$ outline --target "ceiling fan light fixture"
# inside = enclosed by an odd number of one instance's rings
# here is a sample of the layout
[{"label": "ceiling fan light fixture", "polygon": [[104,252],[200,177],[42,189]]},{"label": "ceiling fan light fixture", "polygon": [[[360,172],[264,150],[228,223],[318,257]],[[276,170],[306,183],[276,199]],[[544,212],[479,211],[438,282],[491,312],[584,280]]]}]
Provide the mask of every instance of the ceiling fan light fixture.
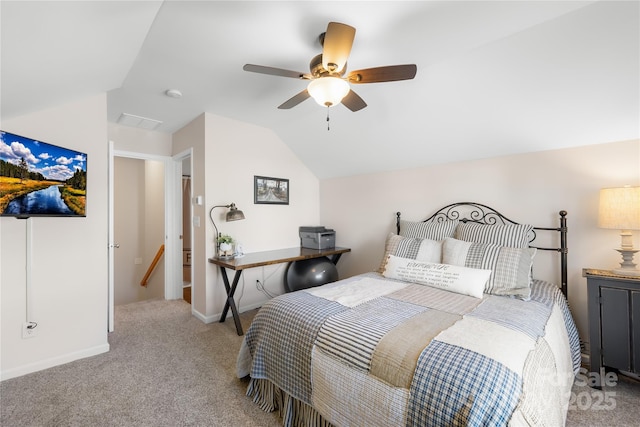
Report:
[{"label": "ceiling fan light fixture", "polygon": [[339,104],[342,100],[350,91],[350,85],[344,80],[337,77],[323,77],[312,80],[309,84],[307,89],[309,93],[319,105],[330,107]]},{"label": "ceiling fan light fixture", "polygon": [[418,67],[414,64],[395,65],[369,68],[353,71],[346,75],[347,60],[350,54],[355,35],[355,28],[348,25],[336,22],[329,22],[326,32],[320,34],[320,43],[322,47],[322,52],[313,57],[309,64],[310,73],[306,73],[273,67],[250,64],[245,64],[243,70],[263,74],[306,80],[311,80],[306,88],[280,105],[277,109],[291,109],[312,96],[320,106],[329,107],[342,103],[345,107],[353,112],[361,110],[367,106],[366,102],[350,88],[350,84],[389,82],[414,79]]}]

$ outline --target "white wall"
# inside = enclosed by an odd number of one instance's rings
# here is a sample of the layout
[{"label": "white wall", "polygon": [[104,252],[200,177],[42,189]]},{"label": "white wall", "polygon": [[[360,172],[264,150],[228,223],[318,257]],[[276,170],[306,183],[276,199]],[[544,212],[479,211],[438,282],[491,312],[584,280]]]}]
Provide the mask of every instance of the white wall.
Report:
[{"label": "white wall", "polygon": [[119,151],[139,153],[163,156],[170,156],[172,151],[172,140],[171,135],[163,133],[119,125],[114,123],[108,123],[107,127],[109,139],[114,142],[114,149]]},{"label": "white wall", "polygon": [[25,234],[26,221],[12,218],[0,218],[0,282],[1,298],[0,377],[5,379],[108,351],[107,330],[107,207],[108,201],[106,95],[102,94],[72,103],[3,121],[1,129],[87,153],[87,218],[32,218],[32,294],[33,320],[38,322],[38,336],[22,340],[21,331],[26,309],[25,286],[26,243]]},{"label": "white wall", "polygon": [[[422,219],[439,207],[457,201],[475,201],[489,205],[515,220],[543,226],[557,224],[557,212],[562,209],[569,211],[569,298],[582,337],[587,338],[585,279],[581,275],[582,267],[609,268],[619,263],[619,254],[612,249],[620,244],[617,231],[597,229],[598,190],[603,187],[640,184],[640,141],[629,141],[457,163],[417,169],[318,181],[280,139],[268,129],[204,113],[171,137],[171,148],[167,151],[167,135],[110,125],[106,121],[106,95],[102,95],[2,122],[2,129],[88,153],[88,183],[87,218],[33,218],[33,305],[39,336],[22,340],[20,331],[25,318],[25,222],[10,218],[0,218],[1,361],[0,373],[2,380],[107,351],[107,231],[108,223],[107,140],[114,140],[116,150],[171,155],[193,148],[193,196],[204,195],[204,206],[192,206],[202,225],[194,231],[194,314],[205,321],[217,321],[226,297],[218,270],[206,260],[213,255],[213,228],[207,216],[211,206],[235,202],[244,212],[247,220],[229,223],[223,222],[224,208],[215,211],[218,228],[242,242],[247,252],[298,246],[298,226],[322,224],[337,230],[337,244],[354,249],[342,257],[338,269],[342,278],[378,267],[386,234],[394,229],[394,213],[400,209],[406,219]],[[260,305],[268,298],[254,287],[256,279],[263,281],[270,293],[283,293],[282,277],[285,264],[245,270],[237,296],[241,312]],[[291,204],[286,206],[253,204],[253,175],[260,175],[291,179]],[[556,279],[547,269],[535,267],[542,278]],[[550,256],[536,256],[540,262],[552,262]]]},{"label": "white wall", "polygon": [[[206,207],[234,202],[245,214],[246,220],[226,223],[224,219],[225,209],[216,209],[214,218],[220,231],[243,243],[246,253],[300,246],[298,226],[319,223],[320,214],[319,197],[319,181],[274,132],[268,129],[213,115],[206,114],[206,162],[207,168]],[[240,311],[261,305],[268,298],[256,289],[257,278],[273,293],[284,294],[283,275],[286,263],[245,270],[243,274],[243,287],[238,290]],[[276,205],[254,204],[254,179],[255,175],[290,179],[290,205]],[[208,313],[221,314],[226,297],[222,281],[217,268],[209,263],[207,278],[208,295],[213,295],[212,305],[208,306]],[[214,255],[213,243],[214,230],[212,225],[207,223],[207,258]]]},{"label": "white wall", "polygon": [[[471,201],[489,205],[513,220],[540,226],[557,226],[558,210],[568,210],[568,261],[569,265],[568,284],[569,301],[582,339],[588,341],[586,281],[582,276],[582,268],[613,268],[622,260],[614,248],[620,245],[619,231],[597,228],[598,194],[600,188],[640,184],[640,141],[636,140],[448,164],[417,169],[323,180],[320,187],[321,224],[336,229],[336,244],[353,248],[352,252],[342,257],[338,267],[342,277],[376,269],[381,259],[386,235],[395,229],[395,211],[401,211],[403,219],[422,220],[441,207],[454,202]],[[535,272],[539,277],[559,283],[559,275],[542,264],[556,263],[555,255],[540,252],[536,257]],[[637,247],[640,233],[636,232],[634,238]]]},{"label": "white wall", "polygon": [[[193,305],[197,315],[205,321],[217,321],[227,298],[218,268],[207,261],[214,253],[214,229],[209,219],[209,211],[213,206],[234,203],[244,212],[246,220],[226,223],[223,219],[227,209],[218,208],[212,212],[219,231],[230,235],[243,244],[246,253],[299,246],[298,226],[302,225],[317,224],[319,220],[319,181],[309,170],[271,130],[210,114],[204,114],[174,134],[174,154],[190,148],[194,149],[192,178],[193,196],[204,195],[204,206],[194,206],[194,215],[200,217],[201,227],[195,229],[193,239],[192,267],[194,271]],[[256,279],[261,280],[272,295],[284,293],[282,278],[285,264],[244,270],[236,300],[240,311],[257,307],[269,298],[256,289]],[[290,179],[290,205],[265,205],[253,204],[254,175],[270,176]]]}]

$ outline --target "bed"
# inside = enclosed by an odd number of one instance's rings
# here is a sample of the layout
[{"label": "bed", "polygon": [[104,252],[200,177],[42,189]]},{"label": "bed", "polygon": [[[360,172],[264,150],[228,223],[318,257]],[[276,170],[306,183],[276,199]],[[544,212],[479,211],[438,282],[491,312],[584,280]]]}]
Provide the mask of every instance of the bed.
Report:
[{"label": "bed", "polygon": [[[567,238],[566,211],[560,211],[557,227],[538,227],[514,222],[486,205],[466,202],[447,205],[423,221],[407,221],[397,212],[395,233],[388,233],[379,269],[318,287],[301,290],[271,299],[258,311],[243,340],[237,361],[238,377],[250,377],[246,394],[265,411],[279,411],[285,426],[486,426],[514,425],[564,426],[573,380],[580,366],[580,342],[567,302]],[[533,263],[537,252],[557,251],[560,258],[559,286],[533,277]],[[538,234],[543,232],[557,235],[555,247],[539,247],[533,244]]]}]

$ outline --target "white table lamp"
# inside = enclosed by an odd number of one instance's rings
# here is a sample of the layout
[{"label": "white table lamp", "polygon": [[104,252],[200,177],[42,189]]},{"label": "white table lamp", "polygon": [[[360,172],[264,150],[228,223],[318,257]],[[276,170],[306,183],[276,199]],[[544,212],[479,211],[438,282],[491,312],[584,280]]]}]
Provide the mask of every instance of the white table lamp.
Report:
[{"label": "white table lamp", "polygon": [[626,186],[618,188],[606,188],[600,190],[599,217],[598,226],[602,228],[615,229],[621,230],[621,244],[620,248],[615,250],[621,253],[623,260],[619,268],[613,269],[614,273],[626,276],[640,276],[640,272],[633,261],[634,254],[640,250],[633,247],[633,238],[631,230],[640,230],[640,187],[634,187]]}]

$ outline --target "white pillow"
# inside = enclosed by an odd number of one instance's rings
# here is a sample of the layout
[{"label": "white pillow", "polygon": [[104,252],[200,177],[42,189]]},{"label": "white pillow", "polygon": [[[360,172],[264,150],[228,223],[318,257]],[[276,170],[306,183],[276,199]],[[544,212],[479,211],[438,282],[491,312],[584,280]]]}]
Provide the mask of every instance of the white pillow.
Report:
[{"label": "white pillow", "polygon": [[486,283],[491,274],[491,270],[476,269],[466,267],[420,261],[388,255],[382,275],[388,278],[400,280],[424,285],[478,298],[482,298]]},{"label": "white pillow", "polygon": [[446,238],[443,244],[442,255],[442,263],[464,266],[470,268],[489,269],[492,274],[486,285],[485,294],[513,296],[525,300],[530,299],[531,290],[530,286],[532,262],[536,252],[536,248],[521,248],[505,247],[487,243],[468,242],[450,238]]}]

